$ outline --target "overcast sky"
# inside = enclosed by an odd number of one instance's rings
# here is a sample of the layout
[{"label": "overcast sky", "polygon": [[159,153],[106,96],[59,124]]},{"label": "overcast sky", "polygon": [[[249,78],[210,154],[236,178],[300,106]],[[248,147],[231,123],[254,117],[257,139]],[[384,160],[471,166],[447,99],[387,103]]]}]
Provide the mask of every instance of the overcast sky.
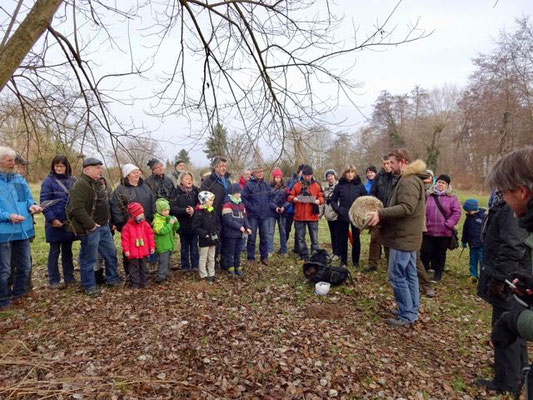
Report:
[{"label": "overcast sky", "polygon": [[[529,0],[451,0],[441,1],[419,0],[405,0],[395,12],[393,26],[397,25],[399,30],[405,30],[406,25],[418,22],[419,27],[427,32],[434,31],[432,35],[425,39],[395,47],[389,47],[380,51],[366,50],[355,55],[357,63],[354,73],[354,78],[363,84],[358,104],[369,117],[371,111],[371,106],[382,90],[397,94],[408,92],[416,85],[429,89],[447,84],[463,87],[467,83],[468,77],[473,71],[472,58],[478,54],[490,52],[493,47],[493,41],[502,29],[513,31],[515,19],[533,14],[533,1]],[[396,0],[364,1],[340,0],[336,2],[345,12],[348,25],[358,26],[361,34],[370,31],[372,26],[381,21],[396,4]],[[358,125],[364,122],[364,118],[354,110],[352,106],[341,107],[332,118],[338,120],[346,118],[356,131]],[[202,164],[207,162],[202,151],[193,151],[193,161]]]}]

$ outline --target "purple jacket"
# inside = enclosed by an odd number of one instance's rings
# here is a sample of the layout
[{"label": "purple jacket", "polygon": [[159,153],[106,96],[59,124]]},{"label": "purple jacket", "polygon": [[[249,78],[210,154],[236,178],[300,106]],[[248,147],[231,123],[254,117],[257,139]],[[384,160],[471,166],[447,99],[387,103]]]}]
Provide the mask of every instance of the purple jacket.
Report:
[{"label": "purple jacket", "polygon": [[[427,191],[426,210],[426,219],[427,235],[438,237],[451,237],[453,229],[460,219],[461,215],[461,207],[457,198],[451,190],[446,191],[444,194],[439,195],[433,191],[433,187]],[[434,196],[439,196],[439,200],[442,207],[447,217],[445,219],[437,206]]]}]

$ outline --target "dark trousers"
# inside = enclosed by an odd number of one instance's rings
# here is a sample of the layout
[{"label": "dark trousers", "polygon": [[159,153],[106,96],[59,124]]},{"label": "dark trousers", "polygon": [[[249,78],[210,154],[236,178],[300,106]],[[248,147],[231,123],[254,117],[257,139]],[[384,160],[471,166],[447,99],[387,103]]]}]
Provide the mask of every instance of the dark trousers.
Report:
[{"label": "dark trousers", "polygon": [[[286,214],[286,238],[287,242],[289,240],[290,232],[291,232],[294,220],[294,214]],[[293,253],[299,254],[298,238],[296,234],[296,232],[294,236],[294,240]]]},{"label": "dark trousers", "polygon": [[380,231],[379,227],[371,227],[370,230],[369,258],[369,266],[378,268],[378,264],[381,254],[381,238]]},{"label": "dark trousers", "polygon": [[439,237],[424,235],[421,250],[421,259],[426,271],[432,269],[435,271],[434,280],[439,281],[441,280],[445,265],[447,248],[450,238],[448,237]]},{"label": "dark trousers", "polygon": [[338,235],[337,224],[338,220],[331,221],[327,221],[330,234],[330,236],[332,248],[332,254],[335,255],[339,256],[340,255]]},{"label": "dark trousers", "polygon": [[129,286],[133,288],[147,287],[149,282],[148,281],[148,275],[147,264],[148,258],[144,258],[140,259],[128,259],[129,273]]},{"label": "dark trousers", "polygon": [[227,268],[233,267],[237,271],[240,267],[240,257],[242,242],[243,241],[242,237],[232,238],[225,236],[223,244],[224,250],[225,264]]},{"label": "dark trousers", "polygon": [[419,282],[419,286],[425,294],[427,292],[431,289],[431,281],[429,276],[420,258],[420,251],[418,251],[416,255],[416,264],[417,274]]},{"label": "dark trousers", "polygon": [[[493,381],[500,389],[514,393],[519,389],[521,382],[521,370],[528,364],[527,345],[524,339],[519,338],[506,348],[494,347],[494,377]],[[493,306],[492,319],[492,327],[499,318],[503,312],[508,310]],[[512,300],[514,309],[523,309],[516,301]]]},{"label": "dark trousers", "polygon": [[61,260],[63,272],[63,277],[65,284],[70,283],[75,281],[72,248],[73,241],[66,241],[62,242],[51,242],[48,256],[47,271],[48,269],[49,284],[56,284],[60,282],[61,278],[58,265],[59,256],[61,253]]},{"label": "dark trousers", "polygon": [[199,263],[198,236],[194,234],[186,234],[182,233],[184,234],[179,234],[180,239],[181,251],[181,268],[184,270],[194,269],[198,269]]},{"label": "dark trousers", "polygon": [[353,239],[352,250],[352,262],[354,267],[357,267],[359,264],[360,252],[360,232],[358,228],[357,228],[348,221],[338,220],[337,223],[338,235],[337,235],[339,243],[341,263],[343,264],[347,264],[348,240],[348,231],[351,225],[351,230]]}]

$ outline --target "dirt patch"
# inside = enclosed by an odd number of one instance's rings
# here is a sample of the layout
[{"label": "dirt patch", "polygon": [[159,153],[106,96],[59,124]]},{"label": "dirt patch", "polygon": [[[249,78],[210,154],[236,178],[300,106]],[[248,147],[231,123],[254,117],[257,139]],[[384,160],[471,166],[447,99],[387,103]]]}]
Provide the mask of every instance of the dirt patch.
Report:
[{"label": "dirt patch", "polygon": [[336,305],[328,304],[313,304],[306,307],[304,311],[305,315],[309,318],[313,318],[326,319],[334,320],[343,318],[344,314],[342,308]]}]

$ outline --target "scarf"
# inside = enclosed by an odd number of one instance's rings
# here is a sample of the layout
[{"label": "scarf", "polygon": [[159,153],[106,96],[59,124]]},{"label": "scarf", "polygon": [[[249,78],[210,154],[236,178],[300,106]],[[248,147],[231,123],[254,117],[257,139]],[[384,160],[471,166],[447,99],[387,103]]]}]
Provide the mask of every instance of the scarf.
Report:
[{"label": "scarf", "polygon": [[201,208],[209,212],[212,212],[214,210],[213,206],[206,207],[205,205],[200,205],[200,209]]},{"label": "scarf", "polygon": [[185,187],[184,185],[180,184],[180,188],[183,192],[188,193],[190,193],[192,191],[193,187],[192,185],[190,188]]},{"label": "scarf", "polygon": [[230,194],[231,195],[228,195],[231,201],[234,203],[238,205],[239,204],[242,202],[242,198],[238,198],[238,199],[234,197],[234,196]]}]

